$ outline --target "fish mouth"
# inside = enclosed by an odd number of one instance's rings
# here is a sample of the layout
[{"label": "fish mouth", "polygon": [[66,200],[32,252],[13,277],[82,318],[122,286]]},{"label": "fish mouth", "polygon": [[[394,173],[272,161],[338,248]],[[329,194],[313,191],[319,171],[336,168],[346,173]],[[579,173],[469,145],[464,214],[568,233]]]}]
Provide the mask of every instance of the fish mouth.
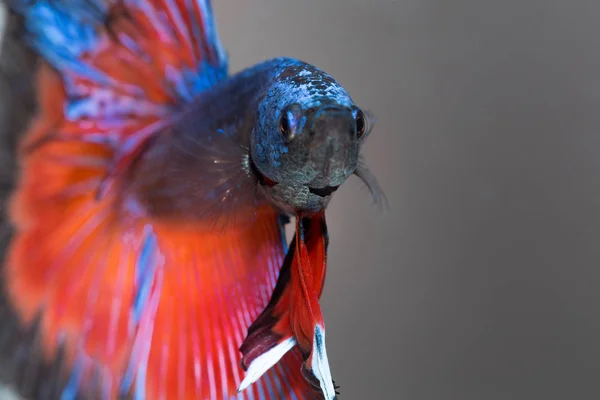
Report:
[{"label": "fish mouth", "polygon": [[[258,170],[252,159],[250,159],[250,167],[253,172],[262,186],[272,187],[278,184],[278,182],[271,179],[266,176]],[[313,194],[323,198],[329,196],[336,191],[337,191],[340,185],[335,186],[328,186],[321,188],[316,188],[307,186],[309,192]]]},{"label": "fish mouth", "polygon": [[330,195],[336,191],[341,186],[337,185],[339,186],[327,186],[323,188],[318,188],[308,187],[309,192],[316,195],[320,197],[326,197]]}]

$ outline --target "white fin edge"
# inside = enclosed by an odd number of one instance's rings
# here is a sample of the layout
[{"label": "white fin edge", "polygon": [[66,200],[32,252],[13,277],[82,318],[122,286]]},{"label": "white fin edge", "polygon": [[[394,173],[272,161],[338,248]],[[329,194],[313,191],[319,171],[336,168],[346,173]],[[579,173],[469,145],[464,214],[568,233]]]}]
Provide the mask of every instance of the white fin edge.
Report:
[{"label": "white fin edge", "polygon": [[268,351],[260,355],[251,363],[246,372],[246,375],[238,389],[238,393],[244,390],[257,380],[273,366],[290,350],[296,345],[296,341],[294,337],[290,337],[277,345]]},{"label": "white fin edge", "polygon": [[325,330],[321,325],[317,324],[315,328],[315,333],[313,341],[312,371],[316,378],[319,380],[321,389],[323,392],[325,400],[334,400],[336,395],[327,355],[325,343]]}]

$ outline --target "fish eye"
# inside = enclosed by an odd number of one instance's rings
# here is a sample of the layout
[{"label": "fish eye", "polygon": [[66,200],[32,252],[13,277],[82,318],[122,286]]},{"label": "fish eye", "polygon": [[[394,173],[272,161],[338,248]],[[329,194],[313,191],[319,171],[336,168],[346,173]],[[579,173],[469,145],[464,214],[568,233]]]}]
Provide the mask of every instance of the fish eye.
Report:
[{"label": "fish eye", "polygon": [[292,134],[290,127],[290,123],[287,112],[283,112],[281,117],[279,127],[280,132],[281,132],[284,137],[289,138],[293,135]]},{"label": "fish eye", "polygon": [[300,105],[296,103],[293,103],[285,108],[282,112],[279,122],[279,130],[282,135],[289,141],[293,139],[296,134],[299,133],[299,125],[302,115],[302,109]]},{"label": "fish eye", "polygon": [[356,115],[356,120],[355,118],[357,137],[361,138],[364,134],[366,130],[366,125],[365,116],[363,112],[362,111],[358,111]]}]

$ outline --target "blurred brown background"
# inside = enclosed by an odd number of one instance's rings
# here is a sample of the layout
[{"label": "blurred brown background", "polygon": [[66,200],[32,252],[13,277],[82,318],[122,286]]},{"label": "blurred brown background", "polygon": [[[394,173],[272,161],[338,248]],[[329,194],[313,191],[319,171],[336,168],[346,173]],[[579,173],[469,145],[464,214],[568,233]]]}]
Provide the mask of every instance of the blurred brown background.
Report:
[{"label": "blurred brown background", "polygon": [[331,239],[330,267],[323,302],[327,325],[327,344],[334,377],[341,386],[341,399],[469,400],[600,399],[600,102],[600,2],[596,0],[453,0],[213,0],[222,39],[230,55],[232,72],[273,56],[291,56],[318,65],[345,85],[358,103],[374,112],[379,120],[364,153],[388,196],[389,210],[383,214],[372,207],[366,190],[353,178],[335,196],[328,215]]}]

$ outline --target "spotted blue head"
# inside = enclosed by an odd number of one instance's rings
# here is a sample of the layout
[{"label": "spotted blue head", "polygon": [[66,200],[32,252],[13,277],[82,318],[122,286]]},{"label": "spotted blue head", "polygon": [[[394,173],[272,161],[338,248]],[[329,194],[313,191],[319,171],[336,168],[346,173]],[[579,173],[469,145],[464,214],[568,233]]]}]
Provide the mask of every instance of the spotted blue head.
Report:
[{"label": "spotted blue head", "polygon": [[356,105],[343,87],[327,74],[313,66],[300,62],[295,62],[285,68],[270,85],[259,102],[254,128],[251,138],[251,155],[252,167],[259,178],[261,190],[270,201],[285,211],[310,213],[323,210],[328,204],[332,195],[349,176],[355,174],[364,178],[360,172],[359,157],[360,149],[372,126],[372,119]]}]

